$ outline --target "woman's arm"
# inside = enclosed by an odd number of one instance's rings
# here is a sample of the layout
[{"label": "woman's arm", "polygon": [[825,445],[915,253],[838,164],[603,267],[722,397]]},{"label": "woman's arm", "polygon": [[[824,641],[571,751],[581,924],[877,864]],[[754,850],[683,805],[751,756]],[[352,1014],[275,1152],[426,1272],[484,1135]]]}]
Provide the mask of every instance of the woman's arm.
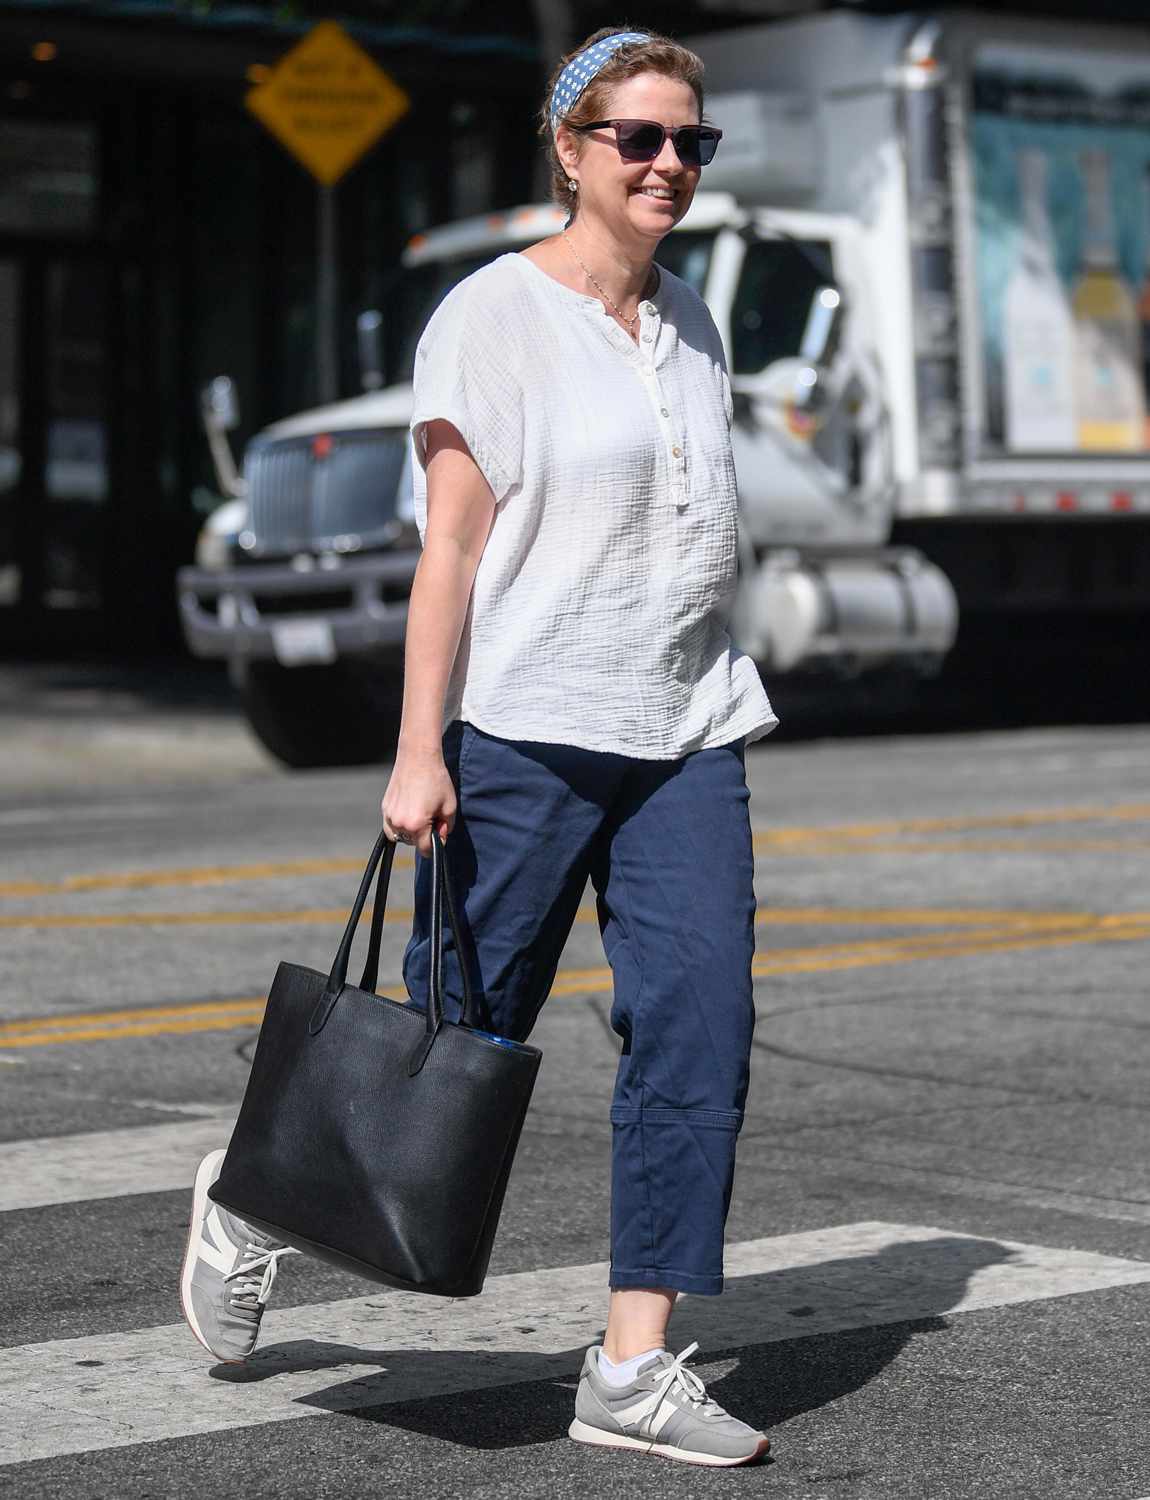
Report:
[{"label": "woman's arm", "polygon": [[408,834],[425,856],[430,856],[432,825],[446,838],[455,821],[456,795],[442,756],[443,713],[447,686],[459,644],[475,575],[494,518],[495,502],[491,489],[457,429],[445,420],[426,423],[427,518],[423,551],[413,581],[406,631],[403,708],[396,760],[382,804],[384,825],[391,835]]}]

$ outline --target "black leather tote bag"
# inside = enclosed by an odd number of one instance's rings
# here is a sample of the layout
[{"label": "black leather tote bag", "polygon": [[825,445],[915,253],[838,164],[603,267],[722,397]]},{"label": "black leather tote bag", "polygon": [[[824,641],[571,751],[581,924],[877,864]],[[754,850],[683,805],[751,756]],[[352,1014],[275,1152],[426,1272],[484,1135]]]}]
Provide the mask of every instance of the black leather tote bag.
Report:
[{"label": "black leather tote bag", "polygon": [[[395,846],[382,832],[372,853],[330,975],[281,961],[272,986],[245,1095],[222,1169],[208,1196],[225,1208],[295,1247],[391,1287],[456,1297],[478,1294],[482,1288],[511,1165],[541,1059],[538,1049],[491,1036],[474,1025],[474,1005],[463,961],[464,1004],[462,1024],[444,1018],[442,978],[444,906],[459,956],[463,953],[440,837],[433,832],[430,989],[425,1010],[376,994],[380,939]],[[378,866],[366,967],[358,988],[346,983],[351,946]]]}]

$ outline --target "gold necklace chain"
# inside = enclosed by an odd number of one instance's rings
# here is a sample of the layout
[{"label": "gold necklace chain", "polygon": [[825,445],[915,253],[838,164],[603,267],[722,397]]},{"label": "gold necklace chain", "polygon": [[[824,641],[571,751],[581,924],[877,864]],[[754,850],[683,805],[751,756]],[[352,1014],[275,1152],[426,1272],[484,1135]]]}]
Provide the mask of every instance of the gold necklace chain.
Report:
[{"label": "gold necklace chain", "polygon": [[618,305],[600,285],[582,260],[568,236],[568,231],[562,230],[562,236],[575,259],[591,283],[599,293],[602,298],[613,308],[617,315],[627,326],[628,334],[632,332],[633,326],[639,316],[639,308],[631,318],[627,318]]}]

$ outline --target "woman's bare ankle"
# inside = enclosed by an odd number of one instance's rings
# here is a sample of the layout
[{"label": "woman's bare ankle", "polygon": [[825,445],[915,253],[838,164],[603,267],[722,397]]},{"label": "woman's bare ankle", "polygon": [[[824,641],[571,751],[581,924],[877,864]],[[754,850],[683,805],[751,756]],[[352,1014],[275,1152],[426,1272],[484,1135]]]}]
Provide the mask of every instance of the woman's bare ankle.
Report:
[{"label": "woman's bare ankle", "polygon": [[628,1288],[612,1290],[609,1314],[603,1342],[603,1352],[612,1364],[619,1364],[647,1352],[664,1348],[668,1324],[677,1296],[676,1290],[663,1288]]}]

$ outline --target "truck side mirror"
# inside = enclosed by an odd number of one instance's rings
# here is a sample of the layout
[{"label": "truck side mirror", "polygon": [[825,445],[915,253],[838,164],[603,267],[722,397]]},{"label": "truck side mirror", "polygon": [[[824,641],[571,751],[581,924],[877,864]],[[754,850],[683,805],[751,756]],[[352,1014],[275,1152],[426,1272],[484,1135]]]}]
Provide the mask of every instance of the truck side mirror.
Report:
[{"label": "truck side mirror", "polygon": [[775,426],[790,438],[809,445],[827,421],[836,404],[839,393],[832,368],[842,329],[845,310],[843,297],[835,286],[825,285],[815,288],[797,354],[775,360],[767,367],[753,394],[751,413],[761,410],[759,419]]},{"label": "truck side mirror", "polygon": [[222,375],[209,382],[201,391],[201,416],[220,492],[230,498],[242,498],[246,492],[244,481],[238,470],[226,434],[238,426],[240,420],[238,396],[235,383],[230,376]]},{"label": "truck side mirror", "polygon": [[800,358],[815,366],[827,366],[833,360],[842,328],[845,308],[841,293],[833,286],[818,287],[812,298],[810,309],[798,352]]},{"label": "truck side mirror", "polygon": [[383,330],[383,316],[379,310],[371,309],[360,312],[356,321],[357,339],[361,384],[364,390],[379,390],[384,383]]},{"label": "truck side mirror", "polygon": [[217,376],[205,386],[201,394],[202,411],[205,424],[215,426],[220,432],[234,430],[240,423],[238,393],[235,383],[229,375]]},{"label": "truck side mirror", "polygon": [[776,373],[786,370],[789,389],[783,398],[788,414],[788,424],[794,432],[806,438],[816,433],[825,421],[834,396],[831,370],[843,324],[844,306],[842,295],[837,288],[827,285],[815,289],[796,358],[779,362]]}]

